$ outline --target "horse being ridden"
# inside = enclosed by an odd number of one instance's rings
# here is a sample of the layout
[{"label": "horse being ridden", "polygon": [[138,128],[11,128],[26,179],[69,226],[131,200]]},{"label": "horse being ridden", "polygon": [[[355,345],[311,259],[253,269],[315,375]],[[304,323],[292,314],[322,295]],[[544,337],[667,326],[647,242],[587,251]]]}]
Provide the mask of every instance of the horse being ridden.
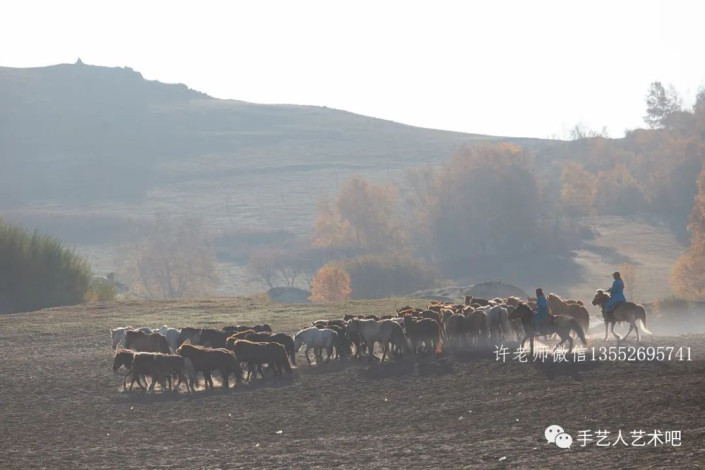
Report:
[{"label": "horse being ridden", "polygon": [[305,343],[306,347],[305,354],[308,364],[312,364],[308,354],[310,349],[314,349],[314,353],[318,363],[322,362],[322,349],[326,348],[327,354],[326,362],[329,361],[333,351],[333,347],[337,340],[337,332],[331,329],[325,328],[321,329],[314,327],[310,327],[296,333],[294,340],[294,350],[298,351]]},{"label": "horse being ridden", "polygon": [[524,303],[520,303],[508,316],[513,319],[517,318],[521,320],[525,335],[521,343],[522,349],[527,339],[530,340],[530,353],[533,357],[534,343],[534,337],[554,333],[558,334],[561,340],[554,348],[554,350],[566,341],[569,341],[569,354],[573,350],[573,339],[570,334],[571,330],[576,332],[581,340],[584,346],[589,345],[584,332],[578,321],[572,317],[561,315],[554,315],[550,323],[539,326],[534,321],[534,313],[528,305]]},{"label": "horse being ridden", "polygon": [[[641,305],[630,302],[619,303],[615,306],[613,311],[606,311],[606,307],[611,298],[608,292],[598,289],[592,301],[592,305],[601,307],[605,324],[605,341],[608,336],[608,326],[611,324],[610,330],[619,342],[626,338],[632,330],[636,330],[637,342],[640,342],[640,336],[638,322],[641,322],[641,329],[648,334],[652,334],[646,327],[646,315],[645,308]],[[630,330],[622,337],[614,332],[615,323],[625,321],[630,323]]]}]

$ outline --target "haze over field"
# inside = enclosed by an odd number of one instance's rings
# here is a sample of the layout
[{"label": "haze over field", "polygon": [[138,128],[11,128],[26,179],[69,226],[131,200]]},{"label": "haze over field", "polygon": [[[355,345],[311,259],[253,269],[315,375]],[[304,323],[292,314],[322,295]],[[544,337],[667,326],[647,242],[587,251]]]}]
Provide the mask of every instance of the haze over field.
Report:
[{"label": "haze over field", "polygon": [[[261,260],[274,253],[291,265],[291,253],[305,252],[307,271],[329,260],[404,251],[437,271],[434,282],[471,283],[500,278],[529,290],[541,283],[582,296],[616,266],[627,264],[640,271],[640,294],[650,301],[670,293],[670,269],[687,242],[686,226],[703,158],[689,140],[662,133],[670,127],[659,120],[654,131],[639,131],[654,82],[662,80],[676,112],[693,113],[696,94],[705,76],[692,45],[697,44],[697,7],[687,3],[594,4],[589,12],[542,2],[482,6],[404,2],[334,4],[316,2],[219,5],[207,2],[197,9],[169,2],[166,22],[162,3],[127,4],[113,11],[89,2],[49,3],[32,2],[13,5],[0,33],[19,46],[0,51],[0,147],[0,213],[6,220],[48,232],[77,247],[100,276],[116,271],[152,219],[192,217],[214,246],[221,294],[244,293],[268,283],[307,286],[303,275],[288,280],[280,264],[276,282],[262,275]],[[258,264],[260,285],[247,284],[246,265]],[[691,136],[697,124],[680,124],[677,131]],[[603,227],[614,227],[619,237],[601,236]],[[32,16],[39,8],[51,22]],[[324,258],[307,250],[327,249]],[[655,41],[649,35],[656,29],[663,33]]]}]

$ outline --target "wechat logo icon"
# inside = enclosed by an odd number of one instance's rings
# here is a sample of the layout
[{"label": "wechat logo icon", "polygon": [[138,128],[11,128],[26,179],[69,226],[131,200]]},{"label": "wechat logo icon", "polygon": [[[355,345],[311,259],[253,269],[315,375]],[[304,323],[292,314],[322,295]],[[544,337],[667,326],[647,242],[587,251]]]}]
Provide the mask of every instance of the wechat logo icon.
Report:
[{"label": "wechat logo icon", "polygon": [[562,449],[569,449],[573,442],[572,436],[566,433],[562,427],[558,425],[549,425],[545,430],[544,435],[548,443],[553,443],[557,446]]}]

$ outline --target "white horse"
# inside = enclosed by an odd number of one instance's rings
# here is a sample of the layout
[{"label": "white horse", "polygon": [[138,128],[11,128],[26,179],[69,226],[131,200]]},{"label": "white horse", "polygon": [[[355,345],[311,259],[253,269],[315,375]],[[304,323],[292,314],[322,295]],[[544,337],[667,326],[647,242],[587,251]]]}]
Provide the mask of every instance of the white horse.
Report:
[{"label": "white horse", "polygon": [[165,337],[169,345],[170,349],[174,352],[178,349],[179,345],[178,343],[180,334],[181,334],[181,329],[171,328],[165,325],[163,325],[158,331],[158,333]]},{"label": "white horse", "polygon": [[327,328],[319,329],[315,327],[310,327],[296,333],[294,340],[294,350],[297,351],[305,344],[306,346],[305,355],[310,366],[311,362],[308,353],[313,348],[318,363],[322,362],[322,349],[325,348],[327,352],[326,362],[329,361],[332,354],[334,344],[337,342],[338,336],[336,331]]},{"label": "white horse", "polygon": [[510,325],[507,309],[502,305],[496,305],[483,307],[477,309],[485,312],[487,316],[487,321],[492,341],[498,344],[509,338],[512,331],[511,324]]},{"label": "white horse", "polygon": [[[136,329],[131,326],[127,326],[125,327],[119,327],[114,329],[110,329],[111,336],[112,340],[112,348],[116,349],[118,345],[124,348],[125,346],[125,333],[129,330]],[[147,334],[152,334],[152,329],[147,327],[142,327],[137,329]]]}]

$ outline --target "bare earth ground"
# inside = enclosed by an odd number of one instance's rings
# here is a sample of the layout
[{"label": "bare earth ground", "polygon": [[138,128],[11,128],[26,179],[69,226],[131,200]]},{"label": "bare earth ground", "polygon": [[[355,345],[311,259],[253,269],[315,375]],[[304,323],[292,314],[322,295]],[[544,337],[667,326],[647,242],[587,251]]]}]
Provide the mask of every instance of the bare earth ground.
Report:
[{"label": "bare earth ground", "polygon": [[[147,394],[121,391],[122,375],[113,375],[108,328],[126,325],[218,326],[267,320],[276,330],[291,332],[317,318],[340,317],[346,313],[385,313],[409,302],[403,299],[357,302],[324,306],[273,305],[261,299],[241,297],[172,302],[122,302],[76,306],[0,317],[0,468],[362,468],[700,468],[705,466],[705,335],[647,336],[643,345],[691,347],[692,362],[670,361],[554,363],[520,363],[509,358],[507,363],[496,362],[494,354],[412,358],[381,364],[354,360],[309,366],[300,358],[292,378],[259,380],[228,391]],[[633,431],[681,430],[682,446],[602,448],[592,444],[561,449],[543,439],[544,428],[557,423],[576,439],[579,430]]]}]

